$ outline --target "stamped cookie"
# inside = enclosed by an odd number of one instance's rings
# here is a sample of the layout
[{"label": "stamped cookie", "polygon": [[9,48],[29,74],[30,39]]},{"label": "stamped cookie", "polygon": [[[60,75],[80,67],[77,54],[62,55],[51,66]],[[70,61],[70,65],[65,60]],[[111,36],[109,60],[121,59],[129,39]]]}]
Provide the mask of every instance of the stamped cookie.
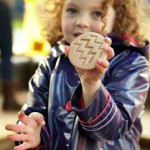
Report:
[{"label": "stamped cookie", "polygon": [[95,64],[97,59],[100,58],[106,59],[107,55],[102,49],[102,48],[106,43],[103,36],[97,33],[93,32],[88,32],[79,36],[73,40],[70,46],[69,57],[70,62],[76,67],[82,69],[86,70],[90,70],[95,68]]}]

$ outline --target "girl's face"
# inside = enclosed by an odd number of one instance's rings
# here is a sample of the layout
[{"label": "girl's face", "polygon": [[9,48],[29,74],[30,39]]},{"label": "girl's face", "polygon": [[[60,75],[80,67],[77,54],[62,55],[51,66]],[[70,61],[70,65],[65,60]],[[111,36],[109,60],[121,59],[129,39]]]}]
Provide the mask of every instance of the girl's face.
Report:
[{"label": "girl's face", "polygon": [[[61,21],[62,32],[65,39],[69,44],[78,36],[83,33],[87,32],[91,32],[102,33],[102,30],[103,22],[101,21],[102,9],[103,0],[66,0],[63,7]],[[106,32],[108,33],[112,31],[115,18],[115,11],[111,5],[108,10],[108,12],[106,16],[107,20],[107,25],[105,29]]]}]

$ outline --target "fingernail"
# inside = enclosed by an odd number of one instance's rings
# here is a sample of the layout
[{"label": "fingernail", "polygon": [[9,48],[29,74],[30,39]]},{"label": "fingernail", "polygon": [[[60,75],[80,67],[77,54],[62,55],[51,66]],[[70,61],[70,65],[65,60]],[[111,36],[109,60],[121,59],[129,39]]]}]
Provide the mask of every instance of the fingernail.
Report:
[{"label": "fingernail", "polygon": [[102,47],[106,50],[108,49],[108,45],[104,45],[106,46]]},{"label": "fingernail", "polygon": [[24,111],[21,111],[21,115],[24,115],[25,114]]},{"label": "fingernail", "polygon": [[45,121],[42,121],[42,125],[45,125]]},{"label": "fingernail", "polygon": [[102,61],[102,59],[100,57],[98,60],[98,63],[101,63]]},{"label": "fingernail", "polygon": [[21,110],[18,114],[18,116],[20,116],[24,115],[24,112],[22,111]]}]

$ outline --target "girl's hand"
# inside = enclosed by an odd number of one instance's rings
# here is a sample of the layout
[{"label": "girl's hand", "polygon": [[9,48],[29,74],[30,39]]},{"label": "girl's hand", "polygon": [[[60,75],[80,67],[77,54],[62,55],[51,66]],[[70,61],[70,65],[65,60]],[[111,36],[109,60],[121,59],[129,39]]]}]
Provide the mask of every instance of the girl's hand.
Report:
[{"label": "girl's hand", "polygon": [[40,145],[41,141],[40,133],[41,129],[41,126],[45,124],[45,122],[42,114],[35,112],[31,113],[28,117],[22,110],[18,115],[18,118],[21,123],[22,124],[8,124],[5,126],[6,130],[12,131],[17,133],[13,134],[11,134],[7,136],[8,141],[9,140],[16,141],[20,141],[23,143],[18,146],[15,146],[14,149],[15,150],[35,149],[36,148]]},{"label": "girl's hand", "polygon": [[96,67],[95,69],[87,71],[79,69],[77,69],[77,73],[78,72],[82,83],[96,84],[94,83],[98,82],[99,82],[99,81],[106,71],[109,66],[109,64],[108,60],[112,58],[114,55],[114,50],[110,47],[111,43],[111,39],[107,37],[104,39],[107,44],[103,47],[103,49],[107,54],[107,60],[99,58],[100,59],[97,59],[95,67]]},{"label": "girl's hand", "polygon": [[[107,44],[103,47],[103,49],[107,54],[107,60],[101,59],[97,59],[95,67],[95,69],[89,70],[84,70],[77,68],[76,69],[80,78],[82,86],[84,102],[85,102],[85,106],[88,105],[90,101],[95,95],[100,86],[100,80],[102,76],[103,76],[109,66],[109,64],[108,60],[111,59],[114,55],[114,51],[112,47],[110,47],[110,46],[112,42],[110,38],[106,37],[104,39]],[[65,46],[66,57],[67,55],[68,57],[69,50],[69,46]]]},{"label": "girl's hand", "polygon": [[[104,74],[106,70],[109,66],[109,64],[108,60],[112,58],[114,56],[114,52],[113,48],[110,47],[110,46],[112,42],[110,38],[106,37],[104,39],[107,44],[103,47],[103,49],[107,54],[107,60],[102,59],[98,58],[100,59],[97,59],[95,67],[97,68],[90,70],[84,70],[77,68],[76,69],[78,73],[82,83],[82,81],[84,82],[91,83],[99,81],[100,79]],[[65,51],[67,58],[68,56],[69,50],[69,46],[65,46]]]}]

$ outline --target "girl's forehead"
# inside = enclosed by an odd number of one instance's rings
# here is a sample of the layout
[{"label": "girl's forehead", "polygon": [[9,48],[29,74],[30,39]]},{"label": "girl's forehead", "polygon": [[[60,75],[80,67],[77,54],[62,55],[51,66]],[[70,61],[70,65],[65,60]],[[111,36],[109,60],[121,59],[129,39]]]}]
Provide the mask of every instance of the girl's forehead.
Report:
[{"label": "girl's forehead", "polygon": [[105,0],[66,0],[65,3],[65,5],[73,5],[77,6],[75,5],[83,7],[86,6],[97,7],[101,7],[103,3]]}]

